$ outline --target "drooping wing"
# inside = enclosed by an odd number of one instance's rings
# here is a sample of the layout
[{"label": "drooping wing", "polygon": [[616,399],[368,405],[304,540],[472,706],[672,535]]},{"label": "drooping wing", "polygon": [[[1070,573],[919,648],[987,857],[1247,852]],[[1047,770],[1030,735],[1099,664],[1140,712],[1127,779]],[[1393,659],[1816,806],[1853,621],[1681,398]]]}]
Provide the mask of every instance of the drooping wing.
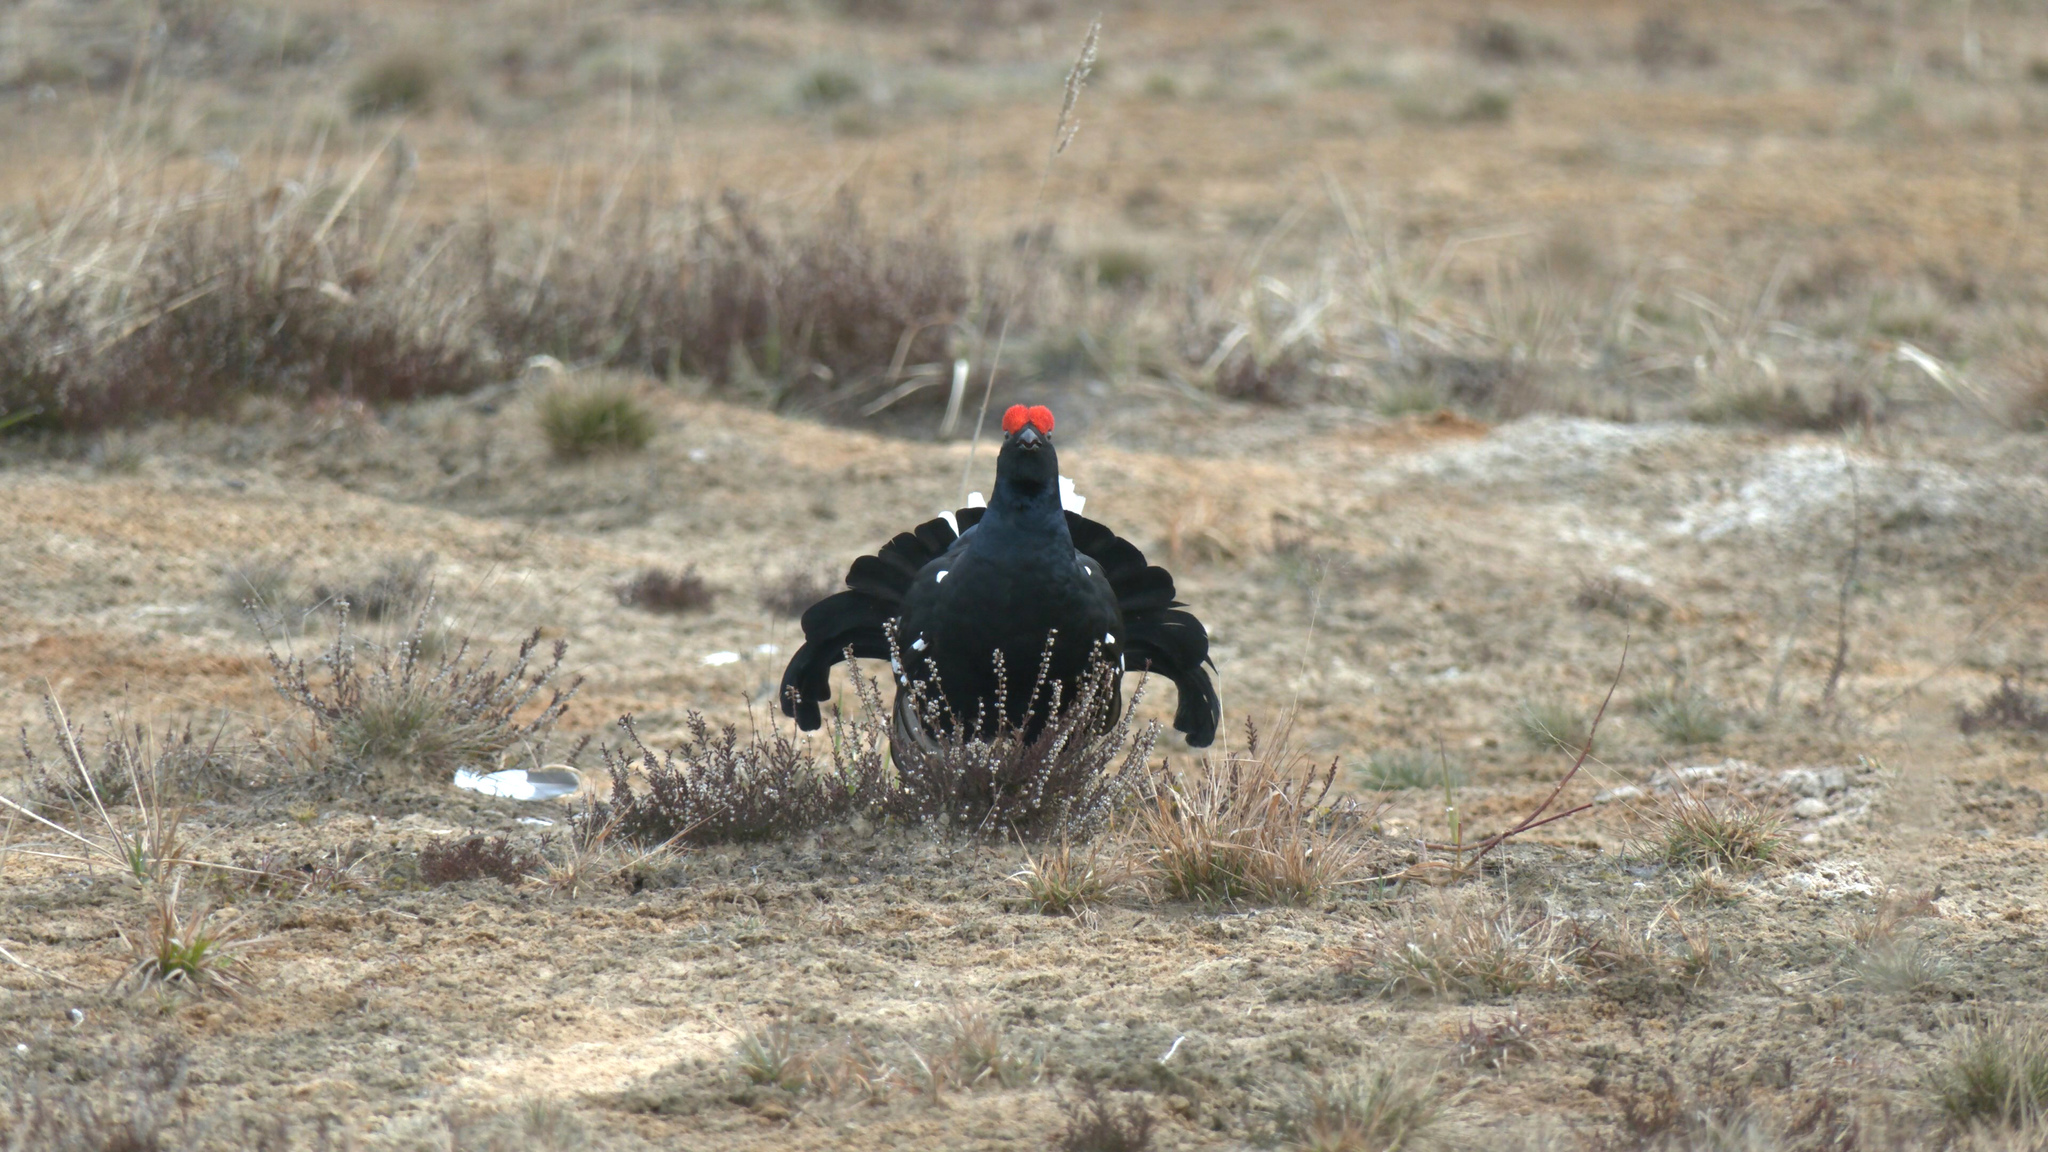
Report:
[{"label": "drooping wing", "polygon": [[[784,713],[795,718],[800,730],[814,731],[823,724],[819,703],[831,699],[830,671],[850,649],[858,659],[889,659],[886,626],[900,614],[902,602],[920,568],[946,551],[958,538],[952,523],[942,516],[921,524],[911,531],[898,534],[875,553],[857,558],[849,568],[845,590],[826,597],[807,609],[800,620],[805,640],[790,660],[781,682],[781,702]],[[980,519],[981,508],[955,513],[964,530]]]}]

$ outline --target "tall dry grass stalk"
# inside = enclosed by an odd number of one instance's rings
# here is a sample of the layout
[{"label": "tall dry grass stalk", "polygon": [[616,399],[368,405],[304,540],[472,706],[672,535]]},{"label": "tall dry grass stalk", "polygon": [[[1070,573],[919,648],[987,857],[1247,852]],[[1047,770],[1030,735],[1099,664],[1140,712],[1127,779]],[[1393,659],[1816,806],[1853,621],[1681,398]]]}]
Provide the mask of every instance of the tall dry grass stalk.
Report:
[{"label": "tall dry grass stalk", "polygon": [[[1079,102],[1096,62],[1102,23],[1099,15],[1089,25],[1080,51],[1066,78],[1061,109],[1055,127],[1053,137],[1026,220],[1035,222],[1042,206],[1054,164],[1076,137],[1080,127],[1078,116]],[[959,503],[965,505],[994,390],[1015,310],[1015,290],[1013,286],[1012,297],[1006,304],[986,378],[969,453],[962,472]],[[1039,230],[1034,225],[1028,232],[1026,263],[1038,241]]]}]

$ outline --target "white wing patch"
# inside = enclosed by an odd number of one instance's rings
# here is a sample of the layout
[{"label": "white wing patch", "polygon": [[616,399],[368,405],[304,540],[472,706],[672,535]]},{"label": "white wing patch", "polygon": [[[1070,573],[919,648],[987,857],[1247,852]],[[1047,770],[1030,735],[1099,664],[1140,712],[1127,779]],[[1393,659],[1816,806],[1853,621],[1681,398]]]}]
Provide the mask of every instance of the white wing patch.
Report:
[{"label": "white wing patch", "polygon": [[1113,646],[1117,643],[1116,638],[1113,633],[1106,632],[1104,638],[1104,644]]},{"label": "white wing patch", "polygon": [[935,577],[935,583],[943,583],[943,581],[949,574],[949,570],[940,570]]},{"label": "white wing patch", "polygon": [[925,640],[921,635],[911,644],[911,650],[918,652],[924,651],[927,645]]}]

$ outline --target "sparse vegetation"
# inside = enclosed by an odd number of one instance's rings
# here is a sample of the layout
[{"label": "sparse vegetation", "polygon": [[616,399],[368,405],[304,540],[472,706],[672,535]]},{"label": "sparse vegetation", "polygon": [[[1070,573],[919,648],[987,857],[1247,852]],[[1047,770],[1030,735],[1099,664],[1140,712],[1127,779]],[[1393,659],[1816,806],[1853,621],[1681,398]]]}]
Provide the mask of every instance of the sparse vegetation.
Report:
[{"label": "sparse vegetation", "polygon": [[659,613],[687,613],[709,611],[716,602],[717,592],[696,570],[693,565],[680,571],[652,568],[645,569],[635,577],[614,586],[614,595],[620,604]]},{"label": "sparse vegetation", "polygon": [[2026,691],[2024,673],[2014,676],[2001,676],[1999,688],[1987,696],[1973,709],[1965,705],[1958,714],[1958,726],[1965,735],[1991,731],[2048,733],[2048,704],[2039,697]]},{"label": "sparse vegetation", "polygon": [[1560,699],[1542,698],[1524,702],[1513,714],[1522,738],[1532,747],[1541,750],[1557,750],[1573,757],[1586,748],[1590,738],[1590,720],[1582,710]]},{"label": "sparse vegetation", "polygon": [[881,807],[887,801],[883,729],[841,724],[834,736],[830,764],[820,763],[808,745],[781,731],[743,737],[733,725],[715,729],[694,711],[687,719],[688,734],[681,746],[658,755],[642,743],[630,716],[620,722],[629,746],[604,751],[613,786],[610,798],[598,803],[589,819],[615,827],[618,834],[641,844],[708,844],[765,839],[817,827]]},{"label": "sparse vegetation", "polygon": [[234,998],[240,996],[248,983],[238,970],[245,948],[256,942],[233,910],[217,910],[202,905],[193,910],[181,907],[182,884],[176,879],[153,894],[146,923],[132,935],[124,928],[118,931],[135,958],[116,985],[118,991],[161,989],[201,995],[213,990]]},{"label": "sparse vegetation", "polygon": [[419,615],[422,606],[433,593],[433,569],[438,559],[432,552],[387,558],[375,572],[359,579],[336,585],[316,584],[312,592],[313,607],[336,610],[345,605],[350,616],[373,622]]},{"label": "sparse vegetation", "polygon": [[473,835],[457,840],[427,845],[420,853],[419,872],[421,880],[431,885],[490,879],[512,886],[542,869],[542,861],[536,853],[516,847],[506,837]]},{"label": "sparse vegetation", "polygon": [[1262,749],[1256,728],[1249,725],[1243,753],[1204,756],[1184,770],[1165,768],[1150,782],[1133,821],[1134,846],[1145,878],[1167,899],[1314,905],[1371,879],[1376,854],[1367,832],[1369,813],[1324,807],[1338,770],[1335,761],[1322,770],[1289,752],[1285,732]]},{"label": "sparse vegetation", "polygon": [[785,1022],[743,1035],[735,1049],[735,1060],[740,1073],[752,1083],[779,1087],[794,1091],[805,1087],[810,1078],[812,1061],[810,1052],[803,1046],[795,1028]]},{"label": "sparse vegetation", "polygon": [[1389,791],[1456,786],[1465,782],[1466,772],[1443,757],[1421,749],[1383,749],[1374,752],[1355,776],[1360,787],[1378,791]]},{"label": "sparse vegetation", "polygon": [[1070,915],[1106,899],[1116,885],[1115,866],[1092,846],[1081,852],[1064,839],[1055,847],[1048,847],[1036,853],[1026,850],[1024,866],[1010,876],[1010,881],[1022,887],[1032,907],[1047,915]]},{"label": "sparse vegetation", "polygon": [[1156,1120],[1140,1101],[1128,1098],[1119,1109],[1093,1082],[1081,1086],[1077,1095],[1060,1103],[1067,1120],[1054,1138],[1054,1147],[1060,1152],[1148,1152]]},{"label": "sparse vegetation", "polygon": [[1719,704],[1706,694],[1695,690],[1683,690],[1654,694],[1637,702],[1639,708],[1662,738],[1669,743],[1682,746],[1717,743],[1726,737],[1729,727],[1725,712]]},{"label": "sparse vegetation", "polygon": [[494,663],[489,653],[471,659],[467,640],[431,662],[419,650],[432,599],[420,608],[407,635],[392,649],[364,650],[349,627],[346,610],[338,613],[336,637],[315,666],[269,647],[273,684],[283,698],[303,708],[327,744],[311,750],[315,769],[364,773],[377,770],[443,778],[460,766],[494,765],[500,755],[514,749],[538,752],[581,685],[580,677],[559,684],[567,642],[557,640],[547,665],[533,667],[540,636],[537,629],[504,667]]},{"label": "sparse vegetation", "polygon": [[[2048,697],[2041,680],[2048,256],[2037,157],[2048,115],[2039,6],[2005,3],[1115,5],[1100,30],[1110,89],[1051,124],[1061,54],[1094,11],[1051,0],[695,0],[448,6],[45,0],[0,14],[9,189],[0,202],[0,708],[33,751],[1,762],[0,1129],[5,1152],[399,1149],[536,1152],[715,1146],[1339,1147],[1567,1152],[2041,1152],[2048,1123],[2017,1047],[1973,1056],[1969,1038],[2048,1011],[2032,958]],[[772,694],[802,611],[839,588],[847,559],[988,484],[999,411],[1044,402],[1091,513],[1166,563],[1205,622],[1229,715],[1288,715],[1314,760],[1260,783],[1266,749],[1131,748],[1172,703],[1156,680],[1112,751],[1083,723],[1059,750],[939,731],[903,787],[884,749],[893,716],[832,674],[836,725],[791,733]],[[1557,754],[1585,723],[1522,724],[1524,700],[1594,714],[1571,667],[1628,636],[1658,670],[1623,684],[1581,772]],[[521,729],[582,669],[592,683],[537,732],[478,736],[460,706],[373,685],[435,680],[509,703],[547,669],[556,635],[574,646],[546,686],[483,727]],[[568,763],[585,777],[573,802],[479,795],[448,776]],[[539,739],[597,734],[629,708],[644,744],[612,732],[625,789]],[[337,702],[333,610],[345,600],[361,717],[319,720],[300,697]],[[251,632],[304,668],[296,704],[250,696]],[[542,430],[548,404],[607,390],[632,404],[563,415],[561,456]],[[1373,1082],[1391,1066],[1436,1117],[1413,1129]],[[35,711],[48,690],[79,724]]]},{"label": "sparse vegetation", "polygon": [[1673,866],[1696,869],[1717,867],[1736,872],[1748,871],[1777,860],[1783,848],[1783,818],[1739,797],[1729,795],[1716,803],[1689,789],[1680,789],[1655,820],[1652,849],[1657,858]]},{"label": "sparse vegetation", "polygon": [[1269,1106],[1275,1132],[1284,1146],[1311,1152],[1391,1152],[1420,1144],[1439,1121],[1444,1103],[1429,1074],[1395,1064],[1336,1072],[1277,1089]]},{"label": "sparse vegetation", "polygon": [[1928,1075],[1928,1086],[1942,1112],[1959,1127],[2035,1124],[2048,1114],[2048,1029],[2032,1018],[2016,1011],[1990,1013],[1959,1027],[1952,1033],[1947,1050]]},{"label": "sparse vegetation", "polygon": [[598,455],[636,452],[645,448],[656,431],[655,418],[632,392],[618,387],[580,385],[553,388],[540,400],[539,417],[541,428],[555,457],[561,460],[583,460]]},{"label": "sparse vegetation", "polygon": [[1461,1066],[1479,1066],[1502,1072],[1516,1061],[1533,1061],[1541,1056],[1534,1041],[1544,1032],[1540,1024],[1523,1016],[1520,1011],[1511,1011],[1482,1026],[1476,1019],[1470,1021],[1461,1029],[1456,1046],[1456,1058]]},{"label": "sparse vegetation", "polygon": [[1443,997],[1492,998],[1529,990],[1568,986],[1576,981],[1576,961],[1581,948],[1569,926],[1543,913],[1516,908],[1494,892],[1453,890],[1402,908],[1390,921],[1371,927],[1344,963],[1350,975],[1384,995],[1402,991]]},{"label": "sparse vegetation", "polygon": [[759,604],[776,617],[799,620],[805,611],[820,600],[837,590],[837,584],[821,577],[812,571],[799,569],[789,572],[781,581],[770,585],[760,593]]},{"label": "sparse vegetation", "polygon": [[401,52],[374,62],[351,85],[348,95],[350,110],[361,117],[414,111],[426,108],[435,94],[441,69],[433,60],[421,54]]}]

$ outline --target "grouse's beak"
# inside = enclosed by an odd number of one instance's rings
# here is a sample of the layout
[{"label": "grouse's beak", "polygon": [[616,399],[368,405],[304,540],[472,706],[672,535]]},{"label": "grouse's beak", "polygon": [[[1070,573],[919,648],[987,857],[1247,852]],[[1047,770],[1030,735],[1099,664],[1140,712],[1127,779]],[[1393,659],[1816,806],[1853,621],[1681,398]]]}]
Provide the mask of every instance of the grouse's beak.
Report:
[{"label": "grouse's beak", "polygon": [[1036,426],[1032,424],[1027,424],[1013,435],[1012,441],[1019,449],[1035,450],[1050,442],[1048,438],[1037,430]]}]

